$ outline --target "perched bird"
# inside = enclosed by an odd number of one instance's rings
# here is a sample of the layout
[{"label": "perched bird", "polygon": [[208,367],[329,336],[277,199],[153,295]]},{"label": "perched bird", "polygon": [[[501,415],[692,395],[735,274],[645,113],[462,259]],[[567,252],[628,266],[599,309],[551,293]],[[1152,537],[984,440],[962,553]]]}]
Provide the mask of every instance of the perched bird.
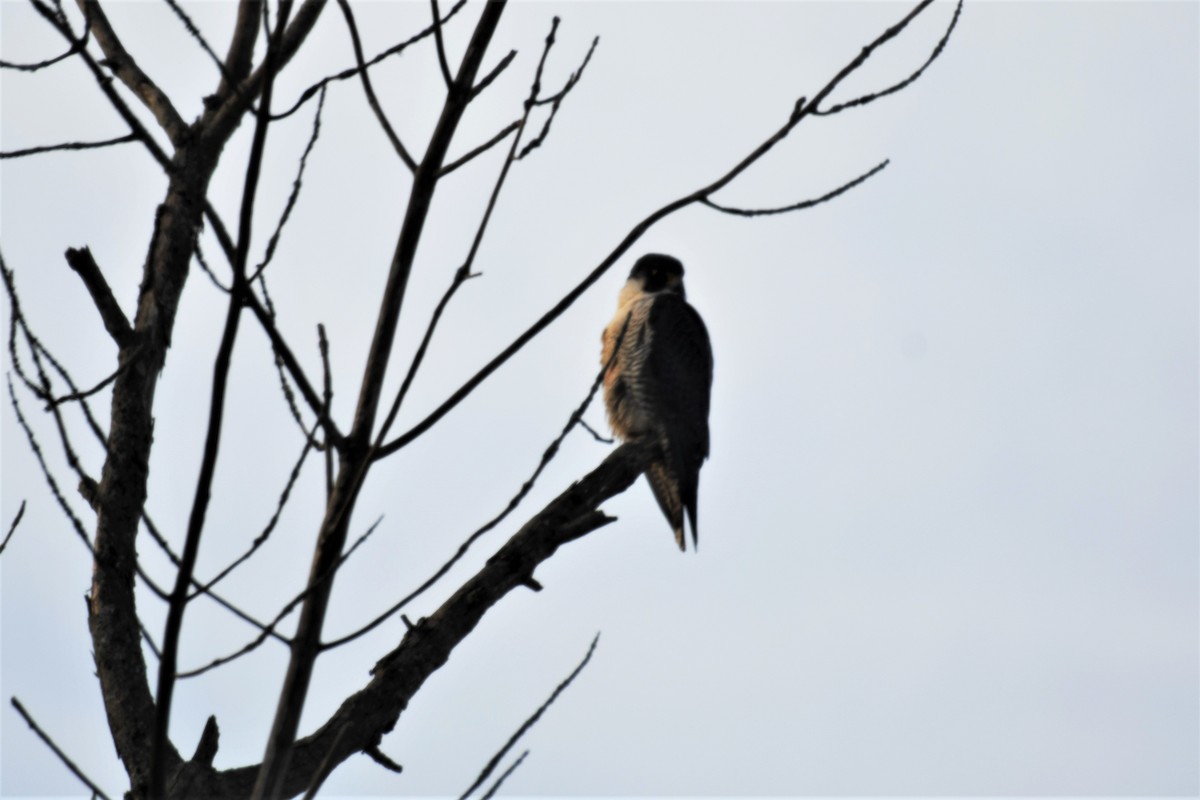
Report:
[{"label": "perched bird", "polygon": [[669,255],[649,254],[638,259],[619,294],[617,311],[602,335],[602,365],[608,365],[604,377],[605,401],[609,422],[616,435],[625,441],[650,436],[660,444],[662,456],[650,464],[645,473],[656,499],[673,530],[678,547],[685,551],[684,510],[690,522],[694,548],[697,544],[696,516],[699,471],[709,452],[708,418],[713,370],[713,358],[707,330],[697,311],[685,300],[682,263]]}]

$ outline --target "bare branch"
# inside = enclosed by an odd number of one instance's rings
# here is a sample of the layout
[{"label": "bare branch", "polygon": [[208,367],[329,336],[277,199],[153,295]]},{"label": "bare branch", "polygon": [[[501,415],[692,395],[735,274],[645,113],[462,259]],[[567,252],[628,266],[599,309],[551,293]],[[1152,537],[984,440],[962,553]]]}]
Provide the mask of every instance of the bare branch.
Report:
[{"label": "bare branch", "polygon": [[[850,101],[834,105],[828,109],[813,108],[813,114],[820,116],[829,116],[854,107],[862,106],[888,95],[898,92],[917,80],[923,73],[943,51],[959,19],[963,5],[963,0],[958,0],[952,19],[944,34],[926,61],[914,72],[905,79],[883,90],[867,94]],[[870,47],[864,50],[864,60],[876,46],[887,39],[879,40]],[[924,8],[924,4],[916,8],[911,16],[918,14]],[[901,29],[908,23],[906,21],[897,26]]]},{"label": "bare branch", "polygon": [[514,49],[509,51],[494,68],[471,89],[470,95],[470,99],[473,99],[481,93],[504,72],[516,57],[518,51]]},{"label": "bare branch", "polygon": [[346,540],[349,519],[370,462],[370,444],[407,285],[445,155],[465,111],[478,70],[505,7],[505,0],[489,0],[483,9],[455,77],[458,90],[449,93],[420,165],[415,171],[404,218],[389,270],[368,354],[351,431],[347,439],[343,465],[319,531],[309,579],[316,589],[305,599],[267,748],[252,797],[279,796],[289,775],[288,767],[313,668],[320,649],[321,632],[332,589],[332,576]]},{"label": "bare branch", "polygon": [[22,519],[26,508],[26,501],[22,500],[21,504],[14,518],[6,535],[0,545],[0,553],[2,553],[7,546],[10,540]]},{"label": "bare branch", "polygon": [[[450,91],[455,91],[455,83],[450,71],[445,50],[440,13],[438,6],[438,0],[430,0],[432,14],[434,35],[438,60],[446,89]],[[362,72],[365,74],[365,67]]]},{"label": "bare branch", "polygon": [[225,66],[209,44],[193,21],[176,0],[164,0],[184,26],[187,31],[214,63],[223,77],[227,74]]},{"label": "bare branch", "polygon": [[[347,0],[336,0],[343,13],[351,38],[359,75],[369,104],[377,119],[397,154],[408,169],[414,173],[417,169],[417,164],[400,140],[377,99],[368,74],[368,67],[365,63],[361,43],[353,13]],[[440,25],[435,24],[434,26],[440,44]]]},{"label": "bare branch", "polygon": [[305,462],[314,445],[314,441],[311,435],[307,437],[301,453],[290,474],[278,500],[274,511],[263,531],[253,540],[249,549],[223,569],[213,578],[199,587],[188,597],[189,601],[201,594],[209,591],[236,568],[250,558],[267,540],[273,531],[288,500]]},{"label": "bare branch", "polygon": [[[333,82],[347,80],[359,74],[360,68],[356,66],[326,77],[310,86],[302,92],[296,102],[285,111],[273,116],[273,121],[285,118],[293,114],[313,97],[317,92]],[[419,33],[383,51],[372,58],[364,62],[364,67],[370,67],[391,56],[400,54],[411,45],[434,33],[432,25]],[[443,25],[447,22],[465,6],[467,0],[458,0],[442,20]]]},{"label": "bare branch", "polygon": [[[267,626],[262,626],[260,635],[237,651],[227,656],[215,659],[204,667],[177,673],[180,679],[195,677],[232,661],[256,649],[269,637],[273,637],[287,644],[291,644],[293,640],[275,633],[276,627],[313,591],[320,586],[319,582],[308,586],[288,603]],[[382,521],[382,517],[374,522],[352,545],[339,559],[333,573],[372,535]]]},{"label": "bare branch", "polygon": [[169,99],[126,50],[110,24],[98,0],[77,0],[80,10],[90,19],[95,39],[105,54],[105,64],[151,112],[173,144],[177,147],[184,143],[188,127]]},{"label": "bare branch", "polygon": [[67,403],[81,401],[98,393],[117,379],[123,371],[128,368],[129,361],[117,367],[119,368],[88,390],[74,391],[68,394],[47,400],[47,409]]},{"label": "bare branch", "polygon": [[586,666],[594,653],[599,637],[597,633],[583,659],[568,676],[565,680],[560,683],[545,702],[525,721],[485,766],[473,784],[461,795],[460,800],[466,800],[477,788],[483,784],[507,753],[526,732],[536,724],[544,713],[570,685]]},{"label": "bare branch", "polygon": [[[530,520],[432,615],[422,620],[406,633],[399,646],[380,660],[372,670],[373,678],[367,686],[347,698],[336,712],[315,733],[296,742],[289,771],[280,790],[286,796],[304,791],[341,727],[349,721],[350,727],[335,750],[334,758],[339,761],[378,743],[381,736],[393,728],[400,714],[425,680],[445,663],[453,649],[475,628],[487,611],[512,590],[529,584],[536,567],[555,553],[559,547],[614,521],[596,508],[606,500],[628,489],[658,450],[651,443],[626,443],[612,452],[599,467],[575,483]],[[255,766],[226,771],[221,776],[222,794],[236,795],[254,780]]]},{"label": "bare branch", "polygon": [[322,111],[324,107],[325,93],[324,88],[320,94],[318,106],[314,115],[310,137],[300,159],[297,173],[289,196],[277,225],[269,240],[263,260],[258,265],[248,281],[252,282],[259,277],[273,258],[282,231],[287,222],[298,199],[308,158],[312,151],[319,136]]},{"label": "bare branch", "polygon": [[457,169],[485,152],[511,134],[521,128],[521,120],[516,120],[506,126],[486,142],[443,167],[438,177],[443,177]]},{"label": "bare branch", "polygon": [[616,440],[609,437],[605,437],[599,433],[593,428],[583,419],[581,418],[578,423],[598,442],[604,444],[613,444]]},{"label": "bare branch", "polygon": [[534,98],[532,101],[534,105],[551,104],[551,109],[543,125],[542,129],[522,150],[517,158],[522,159],[543,143],[549,132],[552,123],[562,102],[578,82],[591,59],[599,41],[598,35],[593,41],[578,70],[572,73],[562,89],[550,97],[540,99]]},{"label": "bare branch", "polygon": [[378,746],[371,746],[364,749],[363,752],[376,762],[389,771],[399,774],[403,772],[403,767],[394,761],[381,751]]},{"label": "bare branch", "polygon": [[16,697],[12,697],[10,701],[12,705],[37,736],[46,744],[72,773],[92,791],[93,795],[106,800],[111,800],[93,781],[89,779],[48,735],[35,722]]},{"label": "bare branch", "polygon": [[51,145],[38,146],[12,151],[0,152],[0,160],[24,157],[26,156],[51,152],[66,151],[75,151],[108,147],[129,142],[137,141],[139,137],[133,133],[118,137],[94,142],[70,142]]},{"label": "bare branch", "polygon": [[222,430],[225,399],[233,348],[237,335],[244,297],[250,294],[246,276],[252,217],[258,186],[269,118],[269,112],[283,35],[291,9],[291,0],[280,0],[277,29],[269,35],[264,67],[267,71],[260,109],[257,115],[243,190],[232,285],[224,328],[214,365],[209,419],[195,495],[190,513],[183,552],[169,606],[159,670],[150,780],[150,797],[165,797],[168,751],[168,731],[176,672],[178,645],[191,582],[210,498]]},{"label": "bare branch", "polygon": [[531,752],[527,749],[502,773],[482,797],[481,800],[488,800],[494,796],[505,781],[523,762]]},{"label": "bare branch", "polygon": [[77,248],[67,248],[65,256],[70,268],[78,274],[88,291],[107,331],[118,345],[124,347],[132,341],[133,331],[128,319],[120,308],[113,293],[91,253],[89,247]]},{"label": "bare branch", "polygon": [[867,172],[831,191],[817,198],[803,201],[784,207],[761,209],[745,209],[723,206],[706,197],[700,199],[700,203],[723,213],[746,217],[752,217],[779,214],[809,208],[831,200],[862,183],[885,168],[889,164],[889,160],[885,160]]},{"label": "bare branch", "polygon": [[317,417],[325,433],[327,442],[336,448],[341,446],[345,439],[330,416],[321,399],[313,389],[302,368],[276,326],[272,315],[252,292],[247,292],[243,299],[248,308],[252,311],[270,340],[274,353],[283,363],[309,407]]},{"label": "bare branch", "polygon": [[[164,170],[169,170],[170,159],[151,134],[132,111],[113,87],[111,77],[103,71],[84,45],[84,38],[76,38],[70,27],[62,16],[56,14],[40,0],[31,0],[33,6],[68,42],[88,68],[101,91],[116,111]],[[91,30],[91,17],[88,10],[92,6],[85,6],[84,13],[88,23],[87,31]]]},{"label": "bare branch", "polygon": [[11,69],[16,71],[35,72],[60,62],[78,53],[81,49],[85,48],[91,33],[90,18],[85,18],[85,28],[82,36],[77,40],[73,40],[65,53],[42,61],[26,64],[0,60],[0,69]]},{"label": "bare branch", "polygon": [[223,78],[217,94],[224,96],[232,92],[236,92],[240,84],[250,72],[254,48],[260,28],[261,14],[261,0],[240,0],[237,19],[224,62],[218,60]]},{"label": "bare branch", "polygon": [[335,750],[348,728],[344,725],[338,732],[325,757],[319,766],[311,783],[303,796],[303,800],[313,800],[322,785],[337,764],[333,758]]}]

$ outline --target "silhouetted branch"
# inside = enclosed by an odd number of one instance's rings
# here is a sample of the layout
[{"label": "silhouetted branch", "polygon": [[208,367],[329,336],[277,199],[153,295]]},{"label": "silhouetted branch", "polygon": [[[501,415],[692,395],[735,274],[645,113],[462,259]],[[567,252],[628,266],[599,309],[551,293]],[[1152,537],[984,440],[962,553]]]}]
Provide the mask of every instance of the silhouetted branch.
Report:
[{"label": "silhouetted branch", "polygon": [[81,401],[96,394],[115,381],[124,370],[128,368],[130,361],[121,365],[111,374],[89,389],[81,391],[74,391],[68,394],[47,400],[47,409],[67,403]]},{"label": "silhouetted branch", "polygon": [[14,518],[6,535],[0,545],[0,553],[2,553],[7,546],[10,540],[22,519],[26,508],[26,501],[22,500],[21,504]]},{"label": "silhouetted branch", "polygon": [[516,57],[518,50],[512,49],[500,60],[494,68],[471,89],[469,98],[472,100],[482,92],[504,72]]},{"label": "silhouetted branch", "polygon": [[551,109],[545,120],[541,130],[521,151],[517,158],[522,159],[543,143],[549,132],[552,123],[562,102],[570,91],[578,82],[591,59],[599,41],[598,35],[593,41],[578,70],[571,74],[563,88],[552,96],[545,98],[530,98],[533,105],[551,104]]},{"label": "silhouetted branch", "polygon": [[817,198],[803,201],[785,207],[762,209],[745,209],[729,207],[718,204],[707,197],[701,198],[699,202],[722,213],[746,217],[752,217],[779,214],[809,208],[831,200],[857,186],[885,168],[889,164],[889,160],[885,160],[869,171],[833,190]]},{"label": "silhouetted branch", "polygon": [[605,437],[590,426],[585,420],[581,418],[578,423],[598,442],[604,444],[613,444],[616,440],[609,437]]},{"label": "silhouetted branch", "polygon": [[443,167],[438,177],[443,177],[467,163],[488,150],[521,127],[521,120],[516,120],[506,126],[486,142],[480,145]]},{"label": "silhouetted branch", "polygon": [[281,0],[278,9],[277,29],[268,35],[264,65],[266,76],[259,112],[256,117],[242,195],[233,279],[225,323],[214,364],[209,418],[195,494],[188,523],[183,550],[169,607],[159,669],[150,781],[150,796],[157,798],[165,795],[169,722],[175,681],[179,638],[211,493],[223,425],[228,375],[243,305],[242,298],[250,293],[246,277],[252,218],[260,175],[269,118],[269,112],[283,35],[291,9],[291,0]]},{"label": "silhouetted branch", "polygon": [[507,779],[523,762],[531,752],[527,749],[501,774],[482,797],[481,800],[488,800],[493,797]]},{"label": "silhouetted branch", "polygon": [[[270,636],[290,645],[293,640],[275,633],[276,628],[308,595],[330,577],[324,575],[320,580],[309,585],[288,603],[284,607],[269,624],[263,626],[259,636],[230,655],[215,659],[203,667],[187,671],[179,672],[177,677],[181,679],[195,677],[232,661],[256,649]],[[331,574],[341,567],[354,551],[368,539],[382,521],[382,517],[374,522],[351,546],[340,558]]]},{"label": "silhouetted branch", "polygon": [[[355,66],[324,78],[305,89],[295,103],[286,110],[272,117],[273,121],[277,121],[293,114],[306,103],[322,89],[332,82],[347,80],[359,74],[360,68]],[[383,51],[372,58],[364,62],[363,66],[369,68],[389,57],[401,53],[410,46],[433,33],[433,25],[402,42]],[[447,22],[465,6],[467,0],[458,0],[442,20],[443,25]]]},{"label": "silhouetted branch", "polygon": [[[193,576],[191,583],[198,591],[218,604],[240,619],[261,631],[267,631],[267,625],[259,621],[214,591],[206,590],[198,580]],[[177,567],[181,564],[179,556],[175,554],[148,514],[142,513],[142,521],[152,538],[172,563]],[[272,631],[267,634],[286,644],[290,641],[286,638]],[[167,593],[163,592],[159,595],[162,600],[169,599]]]},{"label": "silhouetted branch", "polygon": [[[959,19],[963,5],[963,0],[958,0],[950,24],[929,57],[918,69],[905,79],[883,90],[867,94],[850,101],[835,105],[825,110],[814,108],[813,113],[819,116],[829,116],[854,107],[862,106],[888,95],[898,92],[917,80],[941,53],[946,45]],[[896,34],[903,29],[909,19],[920,13],[928,3],[924,3],[916,8],[910,17],[897,26]],[[887,39],[881,39],[864,50],[864,60],[874,48]]]},{"label": "silhouetted branch", "polygon": [[274,354],[280,359],[324,430],[327,443],[337,448],[341,446],[345,438],[338,429],[321,400],[314,390],[303,370],[275,325],[273,314],[269,312],[252,292],[247,292],[243,298],[248,308],[252,311],[270,340]]},{"label": "silhouetted branch", "polygon": [[283,229],[289,219],[300,192],[308,158],[314,147],[319,135],[321,118],[325,100],[325,91],[321,90],[318,106],[313,119],[311,135],[301,156],[297,173],[290,193],[280,218],[269,240],[263,260],[259,264],[249,279],[252,282],[260,276],[272,259]]},{"label": "silhouetted branch", "polygon": [[192,37],[213,62],[224,79],[228,77],[224,64],[211,47],[193,21],[176,0],[164,0],[178,18]]},{"label": "silhouetted branch", "polygon": [[77,0],[81,10],[91,21],[94,38],[105,54],[105,64],[145,106],[153,115],[176,148],[185,142],[187,126],[167,96],[143,70],[126,50],[110,24],[98,0]]},{"label": "silhouetted branch", "polygon": [[517,730],[485,766],[473,784],[461,795],[460,800],[466,800],[477,788],[483,784],[506,754],[526,732],[536,724],[542,715],[576,678],[588,663],[593,654],[599,639],[599,633],[597,633],[583,659],[569,675],[556,688],[549,697]]},{"label": "silhouetted branch", "polygon": [[88,247],[81,248],[68,248],[64,254],[71,269],[79,275],[90,295],[107,331],[119,346],[125,346],[130,342],[133,332],[131,325],[115,298],[111,289],[94,259]]},{"label": "silhouetted branch", "polygon": [[441,22],[440,12],[438,6],[438,0],[430,0],[432,14],[434,34],[439,65],[446,89],[450,91],[454,91],[454,81],[447,60]]},{"label": "silhouetted branch", "polygon": [[250,547],[244,553],[223,569],[213,578],[201,586],[188,597],[189,601],[202,593],[211,591],[214,586],[241,564],[250,558],[267,540],[273,531],[288,500],[305,462],[314,445],[311,434],[306,439],[302,452],[290,473],[273,513],[264,529],[252,542]]},{"label": "silhouetted branch", "polygon": [[[359,74],[367,100],[379,123],[400,159],[411,172],[416,172],[417,164],[404,146],[390,123],[377,98],[368,75],[368,66],[364,60],[361,43],[353,13],[347,0],[337,0],[339,7],[342,11],[350,34]],[[434,23],[434,29],[440,46],[440,25]]]},{"label": "silhouetted branch", "polygon": [[[453,649],[474,629],[488,610],[515,588],[528,586],[538,565],[552,556],[558,548],[614,521],[597,508],[606,500],[629,489],[658,449],[647,442],[632,442],[618,447],[593,471],[576,482],[532,518],[433,614],[419,622],[405,634],[398,647],[382,658],[372,670],[373,678],[364,688],[348,697],[334,714],[313,734],[294,743],[290,771],[281,786],[281,795],[302,793],[340,730],[348,722],[349,727],[334,751],[337,762],[377,744],[381,736],[393,728],[400,714],[427,678],[445,663]],[[223,794],[237,794],[254,778],[254,766],[226,771],[221,776]]]},{"label": "silhouetted branch", "polygon": [[45,480],[61,510],[71,523],[76,533],[92,555],[95,557],[95,549],[83,525],[67,502],[46,462],[39,443],[23,414],[10,378],[7,383],[10,400],[19,424],[26,436],[30,449],[34,454]]},{"label": "silhouetted branch", "polygon": [[107,800],[111,799],[91,780],[83,773],[80,769],[44,731],[38,726],[16,697],[12,697],[10,701],[12,705],[32,730],[55,754],[71,772],[91,790],[94,796]]},{"label": "silhouetted branch", "polygon": [[403,772],[403,767],[394,761],[381,751],[378,746],[371,746],[364,749],[363,752],[380,765],[391,772],[399,774]]},{"label": "silhouetted branch", "polygon": [[0,69],[11,69],[16,71],[35,72],[60,62],[78,53],[81,49],[85,48],[91,33],[90,17],[85,15],[85,28],[82,36],[77,40],[73,40],[65,52],[52,58],[37,62],[25,64],[0,60]]},{"label": "silhouetted branch", "polygon": [[139,140],[135,133],[131,133],[115,138],[93,142],[70,142],[53,145],[38,146],[12,151],[0,152],[0,160],[23,157],[36,154],[60,151],[73,151],[102,148]]}]

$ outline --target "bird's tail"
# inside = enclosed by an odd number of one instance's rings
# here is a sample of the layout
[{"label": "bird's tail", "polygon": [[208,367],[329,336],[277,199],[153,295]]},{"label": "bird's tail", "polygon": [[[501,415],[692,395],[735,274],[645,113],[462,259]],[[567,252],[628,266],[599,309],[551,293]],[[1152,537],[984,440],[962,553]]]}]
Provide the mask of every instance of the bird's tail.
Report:
[{"label": "bird's tail", "polygon": [[[677,544],[681,551],[685,551],[683,505],[678,482],[674,480],[664,462],[656,461],[650,464],[645,473],[655,498],[673,530]],[[693,509],[688,509],[692,520],[693,537],[695,541],[695,521]]]}]

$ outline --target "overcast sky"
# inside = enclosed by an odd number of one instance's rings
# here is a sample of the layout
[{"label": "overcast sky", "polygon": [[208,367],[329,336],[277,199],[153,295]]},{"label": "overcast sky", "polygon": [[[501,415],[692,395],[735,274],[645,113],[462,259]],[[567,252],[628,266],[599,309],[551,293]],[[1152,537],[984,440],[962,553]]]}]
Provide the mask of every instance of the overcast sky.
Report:
[{"label": "overcast sky", "polygon": [[[735,206],[778,206],[817,196],[889,158],[887,169],[837,201],[800,213],[745,221],[698,207],[670,216],[550,329],[432,431],[373,472],[353,523],[357,534],[382,514],[381,528],[339,575],[325,638],[354,629],[422,580],[515,493],[589,387],[598,367],[599,338],[634,256],[657,250],[683,259],[690,299],[707,321],[716,357],[711,456],[700,477],[700,552],[680,555],[644,481],[604,507],[620,521],[565,548],[537,572],[544,592],[519,591],[502,601],[415,698],[381,748],[406,769],[399,777],[355,756],[326,783],[329,795],[457,794],[603,633],[591,664],[521,744],[532,752],[504,787],[509,795],[1192,794],[1200,793],[1198,376],[1200,228],[1200,5],[1194,2],[970,2],[943,57],[910,89],[857,111],[808,121],[717,199]],[[517,114],[553,14],[564,17],[545,83],[559,85],[598,33],[601,46],[540,151],[514,169],[477,260],[482,273],[455,297],[397,426],[407,430],[584,276],[650,211],[715,179],[783,123],[799,95],[811,95],[909,7],[898,3],[523,2],[508,9],[484,66],[516,47],[520,57],[465,119],[452,155],[482,141]],[[82,600],[91,580],[88,555],[56,508],[7,402],[3,404],[3,529],[25,498],[26,518],[0,561],[0,791],[6,796],[79,795],[82,789],[7,705],[14,695],[110,795],[127,786],[105,726]],[[348,420],[407,191],[407,176],[351,80],[332,86],[301,199],[269,273],[284,332],[316,375],[315,323],[330,330],[338,417]],[[0,245],[35,330],[87,386],[114,369],[114,348],[61,252],[88,244],[130,314],[163,178],[143,149],[125,147],[2,162]],[[283,405],[265,340],[249,319],[234,364],[226,436],[197,573],[212,576],[261,530],[303,442]],[[179,544],[190,506],[224,299],[198,271],[190,278],[158,395],[149,514]],[[209,713],[221,723],[220,768],[259,761],[287,654],[272,644],[223,671],[178,684],[171,737],[190,754]],[[33,75],[0,72],[2,150],[126,133],[78,62]],[[439,189],[408,294],[390,379],[404,372],[431,310],[464,255],[498,166],[495,156],[459,172]],[[250,611],[266,618],[302,586],[323,501],[321,468],[313,461],[270,543],[224,587]],[[161,3],[109,2],[110,16],[131,50],[190,120],[217,83],[212,66]],[[375,85],[406,143],[421,152],[442,101],[433,50],[425,45],[374,70]],[[524,506],[409,615],[428,614],[534,511],[605,457],[607,447],[574,433]],[[398,620],[320,661],[301,732],[318,726],[404,632]],[[837,94],[842,99],[888,84],[920,64],[946,27],[952,7],[940,4]],[[311,105],[271,132],[256,253],[287,195],[315,110]],[[341,15],[332,5],[276,92],[280,104],[353,60]],[[189,607],[180,664],[192,668],[242,645],[254,632],[210,603]],[[35,62],[63,49],[25,2],[2,0],[3,59]],[[358,10],[368,54],[426,25],[427,3],[378,2]],[[249,127],[229,147],[210,194],[227,219],[235,217]],[[232,27],[232,3],[186,5],[219,50]],[[66,490],[73,487],[50,421],[28,397],[24,405]],[[451,59],[459,58],[478,10],[471,6],[447,31]],[[146,593],[138,595],[148,629],[161,639],[164,608]],[[172,576],[149,540],[138,547],[161,582]],[[98,474],[102,455],[78,434],[86,468]],[[207,234],[202,241],[219,274],[228,274]]]}]

